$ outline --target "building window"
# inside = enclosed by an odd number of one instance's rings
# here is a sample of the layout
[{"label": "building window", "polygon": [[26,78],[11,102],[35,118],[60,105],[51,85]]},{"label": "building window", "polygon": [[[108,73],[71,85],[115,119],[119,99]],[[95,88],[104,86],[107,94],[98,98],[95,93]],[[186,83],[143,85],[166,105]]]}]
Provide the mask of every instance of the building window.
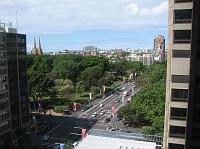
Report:
[{"label": "building window", "polygon": [[0,113],[0,119],[1,121],[5,120],[9,118],[9,111],[3,111],[1,112]]},{"label": "building window", "polygon": [[186,89],[172,89],[172,101],[184,101],[188,100],[188,90]]},{"label": "building window", "polygon": [[170,115],[171,113],[170,118],[173,119],[182,120],[186,120],[187,109],[183,108],[171,108],[171,110]]},{"label": "building window", "polygon": [[179,144],[175,144],[169,143],[169,149],[184,149],[184,145]]},{"label": "building window", "polygon": [[5,36],[1,36],[0,38],[0,42],[5,42]]},{"label": "building window", "polygon": [[5,50],[5,45],[4,44],[0,44],[0,50]]},{"label": "building window", "polygon": [[0,110],[7,108],[8,108],[9,104],[7,100],[6,101],[0,102]]},{"label": "building window", "polygon": [[192,2],[194,0],[175,0],[174,2],[176,3],[183,2]]},{"label": "building window", "polygon": [[189,83],[190,78],[189,75],[172,75],[172,83]]},{"label": "building window", "polygon": [[10,122],[8,121],[0,121],[0,131],[6,131],[4,130],[9,129],[10,125]]},{"label": "building window", "polygon": [[176,44],[177,43],[181,44],[182,42],[182,44],[186,43],[190,43],[191,41],[191,30],[175,30],[174,33],[174,43]]},{"label": "building window", "polygon": [[177,58],[190,58],[190,51],[188,50],[173,50],[172,53],[172,57]]},{"label": "building window", "polygon": [[8,86],[6,85],[0,85],[0,91],[4,91],[8,89]]},{"label": "building window", "polygon": [[170,134],[169,132],[170,137],[184,138],[185,138],[185,127],[175,126],[170,126]]},{"label": "building window", "polygon": [[5,58],[6,57],[6,53],[2,52],[0,52],[0,58]]},{"label": "building window", "polygon": [[7,82],[7,77],[3,76],[0,76],[0,83],[5,82]]},{"label": "building window", "polygon": [[0,69],[0,75],[8,74],[7,73],[7,69]]},{"label": "building window", "polygon": [[0,99],[3,99],[8,97],[8,92],[4,92],[6,93],[0,93]]},{"label": "building window", "polygon": [[7,62],[6,64],[6,60],[0,60],[0,66],[6,66]]},{"label": "building window", "polygon": [[175,10],[174,13],[174,23],[191,23],[192,21],[192,9],[185,9],[183,10]]}]

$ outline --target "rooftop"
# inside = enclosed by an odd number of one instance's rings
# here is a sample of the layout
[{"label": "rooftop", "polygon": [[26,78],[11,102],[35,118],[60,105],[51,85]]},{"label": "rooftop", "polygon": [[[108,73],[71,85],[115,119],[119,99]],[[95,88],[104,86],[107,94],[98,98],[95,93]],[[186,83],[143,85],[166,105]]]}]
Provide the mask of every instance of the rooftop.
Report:
[{"label": "rooftop", "polygon": [[12,23],[11,22],[7,23],[2,23],[0,20],[0,32],[14,33],[17,33],[17,29],[12,27]]},{"label": "rooftop", "polygon": [[74,148],[77,149],[102,149],[102,147],[105,149],[155,149],[156,147],[156,145],[161,145],[162,143],[162,137],[153,136],[149,135],[140,134],[132,133],[128,133],[112,131],[98,130],[93,130]]}]

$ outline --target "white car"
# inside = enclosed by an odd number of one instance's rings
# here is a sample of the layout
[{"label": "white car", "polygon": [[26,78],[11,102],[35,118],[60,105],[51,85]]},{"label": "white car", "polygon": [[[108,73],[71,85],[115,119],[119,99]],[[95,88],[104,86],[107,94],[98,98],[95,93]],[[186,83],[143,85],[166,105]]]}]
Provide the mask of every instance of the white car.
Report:
[{"label": "white car", "polygon": [[125,88],[126,87],[122,87],[121,90],[124,90]]},{"label": "white car", "polygon": [[124,91],[123,94],[125,96],[127,96],[128,92],[126,91]]},{"label": "white car", "polygon": [[105,111],[103,110],[102,111],[101,110],[99,114],[101,115],[104,115],[105,113]]},{"label": "white car", "polygon": [[98,106],[102,107],[105,105],[101,104]]},{"label": "white car", "polygon": [[97,116],[98,115],[97,112],[95,112],[90,116],[93,118]]}]

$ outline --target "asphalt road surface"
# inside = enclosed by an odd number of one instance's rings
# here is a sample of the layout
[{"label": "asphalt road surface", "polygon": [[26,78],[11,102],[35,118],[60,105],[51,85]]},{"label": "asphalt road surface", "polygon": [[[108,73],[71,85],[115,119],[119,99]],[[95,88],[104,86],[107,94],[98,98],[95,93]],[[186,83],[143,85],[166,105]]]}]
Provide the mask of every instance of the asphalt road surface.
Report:
[{"label": "asphalt road surface", "polygon": [[[126,103],[127,99],[134,95],[136,91],[132,92],[132,89],[135,83],[131,82],[127,82],[120,86],[119,89],[109,96],[105,98],[95,100],[85,106],[89,106],[92,105],[94,106],[86,111],[82,112],[81,113],[81,109],[80,109],[73,114],[69,116],[58,117],[52,116],[45,119],[51,119],[49,120],[54,121],[56,120],[58,122],[55,127],[50,130],[46,133],[36,138],[40,140],[40,144],[48,146],[57,143],[63,143],[67,141],[71,141],[73,142],[77,141],[81,139],[82,128],[86,128],[88,133],[91,129],[107,129],[108,127],[112,122],[113,121],[106,123],[105,120],[107,117],[111,117],[111,108],[114,106],[116,110],[116,114],[119,107]],[[44,135],[48,135],[49,137],[46,141],[41,141]],[[122,98],[123,94],[126,90],[127,94],[124,99],[124,102],[122,102]],[[94,117],[92,117],[93,113],[97,112],[96,113],[98,114]],[[100,113],[102,110],[106,113],[100,115]],[[116,102],[117,99],[120,102]],[[99,105],[103,105],[102,107]]]},{"label": "asphalt road surface", "polygon": [[[102,99],[97,102],[93,103],[93,107],[87,110],[88,111],[80,112],[79,110],[78,115],[76,112],[77,117],[89,119],[94,119],[97,121],[93,127],[91,128],[94,129],[103,129],[105,130],[110,124],[111,123],[106,123],[105,120],[106,118],[110,118],[111,116],[111,111],[112,107],[115,107],[116,111],[115,114],[116,113],[119,107],[126,103],[128,98],[132,98],[130,97],[135,94],[132,91],[132,89],[134,85],[133,81],[132,83],[130,83],[128,82],[119,87],[121,89],[117,91],[104,99]],[[126,90],[127,94],[125,97],[123,94]],[[93,117],[91,116],[95,113],[97,113],[95,117]],[[124,102],[122,102],[122,96],[124,96]],[[100,113],[101,111],[105,111],[104,112],[101,116]],[[92,105],[91,103],[90,105]],[[104,106],[101,106],[102,105]]]}]

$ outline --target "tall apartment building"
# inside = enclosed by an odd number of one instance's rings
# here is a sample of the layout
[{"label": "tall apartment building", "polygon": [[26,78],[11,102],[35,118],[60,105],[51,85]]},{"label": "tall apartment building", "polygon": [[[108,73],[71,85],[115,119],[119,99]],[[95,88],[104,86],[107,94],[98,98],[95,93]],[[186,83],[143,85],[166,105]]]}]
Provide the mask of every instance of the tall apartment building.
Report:
[{"label": "tall apartment building", "polygon": [[163,141],[164,145],[163,149],[200,149],[200,68],[200,4],[200,0],[169,0],[169,34],[168,55],[167,82],[166,99],[165,118],[164,139]]},{"label": "tall apartment building", "polygon": [[154,41],[154,57],[155,59],[153,60],[158,61],[160,62],[165,60],[165,40],[164,36],[160,35],[156,35]]},{"label": "tall apartment building", "polygon": [[17,136],[19,129],[28,126],[29,120],[29,106],[28,99],[27,76],[27,72],[26,49],[26,35],[20,34],[17,33],[15,29],[9,28],[6,29],[5,24],[0,24],[0,29],[1,27],[0,34],[0,148],[6,144],[11,142],[9,141]]}]

